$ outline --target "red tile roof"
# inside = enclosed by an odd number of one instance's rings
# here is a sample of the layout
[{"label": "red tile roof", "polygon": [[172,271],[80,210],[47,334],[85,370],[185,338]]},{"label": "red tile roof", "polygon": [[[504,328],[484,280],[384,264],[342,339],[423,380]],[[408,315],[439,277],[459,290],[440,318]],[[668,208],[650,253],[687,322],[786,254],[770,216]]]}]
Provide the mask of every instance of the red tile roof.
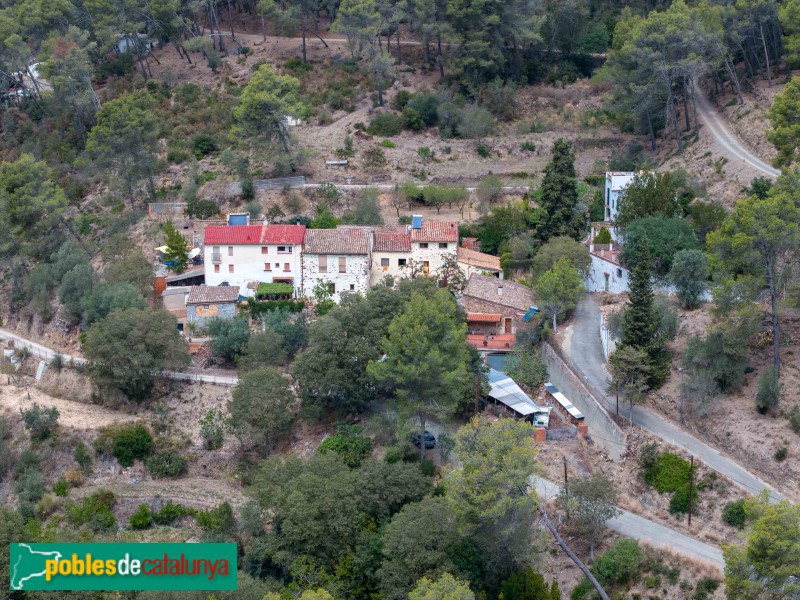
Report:
[{"label": "red tile roof", "polygon": [[502,319],[502,315],[498,314],[482,313],[473,313],[471,312],[466,315],[467,322],[474,323],[497,323]]},{"label": "red tile roof", "polygon": [[459,247],[457,251],[457,261],[465,264],[479,268],[501,271],[501,266],[499,257],[483,253],[467,248]]},{"label": "red tile roof", "polygon": [[411,252],[411,247],[410,238],[407,234],[401,233],[380,233],[376,232],[374,236],[374,242],[373,249],[377,252]]},{"label": "red tile roof", "polygon": [[251,245],[281,244],[294,245],[302,245],[306,227],[302,225],[227,225],[223,226],[210,226],[206,228],[204,244]]},{"label": "red tile roof", "polygon": [[346,227],[334,229],[310,229],[306,231],[304,242],[304,252],[310,254],[343,255],[369,255],[369,244],[371,232],[367,229]]},{"label": "red tile roof", "polygon": [[459,235],[457,222],[423,221],[420,229],[411,228],[411,242],[458,242]]}]

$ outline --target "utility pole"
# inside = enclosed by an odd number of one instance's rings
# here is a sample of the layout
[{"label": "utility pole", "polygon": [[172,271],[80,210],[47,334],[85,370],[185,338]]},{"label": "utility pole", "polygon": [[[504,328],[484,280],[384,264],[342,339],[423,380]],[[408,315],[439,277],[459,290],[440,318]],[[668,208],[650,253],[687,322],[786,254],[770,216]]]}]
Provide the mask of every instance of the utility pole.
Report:
[{"label": "utility pole", "polygon": [[688,502],[688,525],[691,526],[692,506],[693,484],[693,475],[694,471],[693,466],[693,456],[691,456],[690,459],[689,489]]},{"label": "utility pole", "polygon": [[569,507],[569,499],[568,482],[567,461],[566,456],[563,457],[564,476],[564,480],[566,500],[566,516],[568,522],[570,520]]},{"label": "utility pole", "polygon": [[683,367],[679,367],[678,370],[680,374],[680,384],[679,397],[680,401],[679,408],[680,421],[682,425],[685,425],[684,412],[684,374],[685,370]]}]

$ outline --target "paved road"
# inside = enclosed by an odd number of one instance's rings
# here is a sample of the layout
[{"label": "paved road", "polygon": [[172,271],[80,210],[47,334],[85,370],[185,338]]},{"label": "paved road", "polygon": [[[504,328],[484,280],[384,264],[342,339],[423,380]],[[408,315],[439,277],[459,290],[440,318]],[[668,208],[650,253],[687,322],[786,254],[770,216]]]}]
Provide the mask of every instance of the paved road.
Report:
[{"label": "paved road", "polygon": [[765,175],[772,178],[777,178],[781,172],[757,157],[730,131],[722,118],[706,97],[700,86],[696,95],[697,110],[699,119],[731,159],[744,163],[760,171]]},{"label": "paved road", "polygon": [[[609,528],[627,537],[643,541],[653,547],[666,549],[696,559],[700,559],[713,565],[722,571],[724,567],[724,560],[720,548],[696,540],[686,535],[627,511],[622,511],[619,516],[607,521]],[[534,478],[534,485],[540,499],[548,500],[558,495],[561,490],[560,486],[550,481],[540,478]]]},{"label": "paved road", "polygon": [[[59,352],[41,344],[34,342],[6,329],[0,328],[0,340],[13,340],[17,347],[26,347],[34,355],[48,361],[59,353],[65,362],[71,362],[80,366],[88,361],[82,357],[76,356]],[[210,383],[227,386],[235,386],[238,382],[238,376],[224,376],[194,373],[189,372],[164,371],[158,374],[164,378],[182,381],[190,381]]]},{"label": "paved road", "polygon": [[[633,423],[697,457],[710,467],[729,478],[747,490],[750,494],[755,494],[765,487],[769,489],[773,500],[778,501],[782,496],[771,486],[727,456],[682,429],[676,424],[651,410],[641,406],[634,406],[632,413]],[[592,297],[587,295],[578,305],[573,321],[570,325],[572,329],[569,343],[565,351],[570,357],[574,366],[594,390],[596,395],[613,415],[615,408],[615,400],[604,393],[609,377],[605,367],[599,330],[600,315],[598,305]],[[630,415],[627,405],[621,404],[620,413],[626,418]]]}]

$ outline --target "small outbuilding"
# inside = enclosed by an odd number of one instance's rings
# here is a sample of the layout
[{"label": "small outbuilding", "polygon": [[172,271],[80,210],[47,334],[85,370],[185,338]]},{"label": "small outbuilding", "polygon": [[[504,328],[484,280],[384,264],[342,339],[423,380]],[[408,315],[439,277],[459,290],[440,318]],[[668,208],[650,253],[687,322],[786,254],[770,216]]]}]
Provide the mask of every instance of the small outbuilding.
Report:
[{"label": "small outbuilding", "polygon": [[236,317],[239,297],[239,289],[235,286],[192,286],[186,300],[187,322],[201,329],[205,327],[210,319],[216,318],[231,319]]}]

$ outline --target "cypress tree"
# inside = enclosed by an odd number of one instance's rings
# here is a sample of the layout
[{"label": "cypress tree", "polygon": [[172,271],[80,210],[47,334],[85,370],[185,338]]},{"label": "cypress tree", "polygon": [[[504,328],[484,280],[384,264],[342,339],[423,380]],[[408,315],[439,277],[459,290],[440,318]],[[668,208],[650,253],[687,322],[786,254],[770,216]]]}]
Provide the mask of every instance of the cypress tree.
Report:
[{"label": "cypress tree", "polygon": [[648,382],[649,388],[658,388],[667,377],[670,355],[664,345],[660,331],[660,324],[653,307],[654,296],[652,278],[653,266],[646,238],[638,246],[630,277],[629,301],[623,317],[621,346],[629,346],[647,353],[649,371]]},{"label": "cypress tree", "polygon": [[546,214],[546,221],[538,230],[541,241],[545,242],[555,236],[568,236],[576,239],[580,238],[583,224],[581,215],[575,211],[578,199],[576,171],[574,166],[575,156],[572,150],[571,143],[562,139],[558,139],[553,146],[550,162],[545,168],[541,189],[540,205]]}]

